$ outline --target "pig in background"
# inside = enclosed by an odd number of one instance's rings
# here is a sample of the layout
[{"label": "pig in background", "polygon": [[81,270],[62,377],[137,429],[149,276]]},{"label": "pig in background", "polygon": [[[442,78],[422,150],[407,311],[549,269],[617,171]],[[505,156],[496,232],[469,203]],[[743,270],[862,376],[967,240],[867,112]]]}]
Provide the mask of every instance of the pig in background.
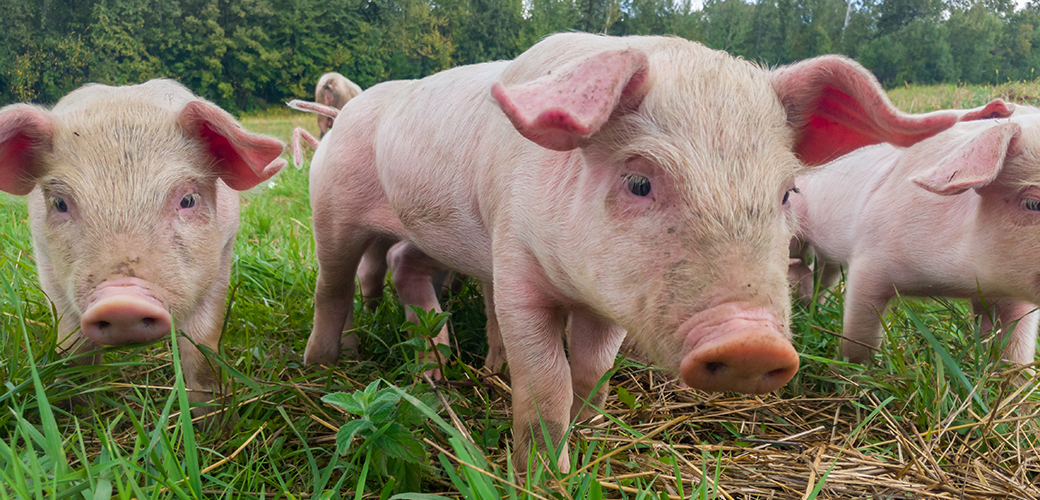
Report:
[{"label": "pig in background", "polygon": [[[796,179],[800,193],[792,196],[791,205],[799,223],[799,246],[803,256],[811,247],[822,274],[821,287],[834,285],[840,265],[847,272],[844,305],[842,356],[859,363],[866,362],[882,341],[881,316],[895,293],[907,296],[939,296],[970,299],[976,314],[981,314],[983,331],[1002,328],[993,340],[1003,345],[1002,358],[1023,365],[1034,361],[1040,296],[1040,110],[1027,106],[1012,106],[993,115],[1006,118],[963,123],[906,149],[883,145],[864,148]],[[813,298],[812,269],[801,263],[792,267],[792,278],[797,281],[802,300]]]},{"label": "pig in background", "polygon": [[[305,352],[306,363],[334,364],[340,354],[344,333],[352,328],[356,270],[374,243],[399,240],[398,292],[403,303],[439,310],[430,275],[447,267],[478,279],[485,295],[490,353],[499,342],[508,358],[513,392],[514,465],[524,469],[533,443],[544,443],[541,420],[553,443],[562,443],[561,469],[570,466],[565,439],[570,419],[592,415],[608,389],[593,390],[613,362],[627,331],[652,360],[679,374],[690,386],[710,391],[769,392],[787,383],[800,363],[790,339],[787,244],[792,234],[782,199],[806,164],[820,164],[861,146],[885,140],[906,146],[950,127],[959,117],[951,112],[912,117],[894,110],[872,74],[847,58],[823,57],[772,72],[680,38],[654,37],[620,38],[571,33],[548,37],[514,60],[459,67],[420,80],[388,82],[372,87],[346,105],[339,115],[349,126],[336,125],[318,147],[311,165],[310,190],[319,273],[316,285],[314,327]],[[569,360],[563,345],[566,324]]]},{"label": "pig in background", "polygon": [[[341,109],[347,102],[361,93],[362,89],[356,84],[337,72],[328,72],[321,76],[316,86],[315,93],[315,102],[336,109]],[[323,137],[333,125],[335,117],[319,114],[317,120],[320,133],[319,138]]]},{"label": "pig in background", "polygon": [[[56,309],[61,347],[67,353],[85,353],[104,345],[150,342],[170,336],[171,324],[192,339],[178,338],[182,367],[191,402],[209,401],[219,390],[218,373],[193,342],[217,351],[222,327],[235,234],[239,224],[239,191],[248,189],[276,174],[284,165],[280,140],[248,133],[228,113],[172,80],[153,80],[140,85],[117,87],[91,84],[70,92],[51,109],[19,103],[0,108],[0,191],[28,196],[29,221],[41,287]],[[85,362],[100,363],[100,355],[92,355]],[[208,413],[202,406],[195,413]]]}]

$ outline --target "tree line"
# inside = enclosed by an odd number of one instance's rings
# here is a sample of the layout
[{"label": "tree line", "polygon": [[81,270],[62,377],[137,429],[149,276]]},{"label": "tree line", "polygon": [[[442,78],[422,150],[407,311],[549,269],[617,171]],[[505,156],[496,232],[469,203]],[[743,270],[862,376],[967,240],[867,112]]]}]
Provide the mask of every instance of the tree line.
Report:
[{"label": "tree line", "polygon": [[388,79],[417,78],[458,65],[513,58],[549,33],[573,30],[619,35],[671,33],[772,67],[825,53],[846,53],[873,71],[885,86],[947,82],[988,83],[1035,79],[1040,59],[1040,0],[1033,0],[1017,12],[1012,0],[705,0],[702,5],[691,0],[0,0],[0,102],[52,102],[83,83],[129,84],[157,77],[175,78],[199,94],[230,110],[247,111],[293,98],[313,96],[314,86],[322,73],[336,70],[365,88]]}]

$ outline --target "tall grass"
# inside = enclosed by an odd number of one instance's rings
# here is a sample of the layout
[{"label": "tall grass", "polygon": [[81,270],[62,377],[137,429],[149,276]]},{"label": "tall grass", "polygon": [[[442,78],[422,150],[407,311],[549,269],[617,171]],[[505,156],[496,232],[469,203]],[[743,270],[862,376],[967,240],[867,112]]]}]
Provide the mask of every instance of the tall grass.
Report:
[{"label": "tall grass", "polygon": [[[356,326],[362,347],[360,356],[328,369],[302,366],[302,353],[311,326],[313,285],[316,274],[305,170],[289,169],[244,196],[221,348],[210,357],[222,370],[227,396],[213,429],[191,422],[174,342],[106,350],[101,366],[81,366],[56,354],[56,317],[38,286],[24,200],[0,194],[0,437],[0,498],[379,498],[488,497],[535,498],[755,498],[760,490],[728,478],[766,463],[763,449],[792,450],[791,463],[806,465],[798,453],[813,443],[841,443],[843,452],[820,462],[795,485],[778,482],[778,497],[840,497],[837,475],[850,456],[865,456],[884,464],[925,463],[924,450],[941,471],[967,457],[1003,465],[1027,483],[1036,477],[1034,436],[996,409],[1007,401],[1033,400],[1034,381],[1017,387],[980,338],[978,322],[966,305],[956,301],[906,300],[886,315],[886,343],[870,368],[835,361],[841,317],[841,294],[828,295],[819,303],[795,306],[793,329],[803,365],[795,380],[769,398],[738,399],[678,388],[670,378],[622,355],[610,375],[611,395],[603,415],[574,427],[571,474],[556,472],[551,460],[519,477],[507,462],[510,432],[509,385],[479,372],[485,351],[483,302],[477,285],[469,282],[445,300],[455,338],[445,383],[432,386],[423,379],[411,330],[433,327],[407,324],[389,284],[386,299],[371,313],[355,300]],[[897,104],[917,112],[949,102],[973,107],[989,100],[996,90],[939,87],[893,91]],[[242,119],[248,128],[288,139],[293,126],[302,125],[316,133],[313,116],[280,111]],[[815,428],[808,436],[787,442],[788,437]]]}]

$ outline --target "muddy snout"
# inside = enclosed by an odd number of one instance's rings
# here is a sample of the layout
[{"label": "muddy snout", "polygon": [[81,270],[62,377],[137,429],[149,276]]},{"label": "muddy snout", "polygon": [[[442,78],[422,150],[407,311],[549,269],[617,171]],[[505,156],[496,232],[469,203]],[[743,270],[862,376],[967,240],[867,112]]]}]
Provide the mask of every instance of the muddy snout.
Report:
[{"label": "muddy snout", "polygon": [[152,342],[170,334],[171,318],[166,307],[149,283],[139,279],[129,278],[103,282],[97,288],[93,299],[81,317],[81,329],[83,334],[90,339],[104,345],[116,345]]},{"label": "muddy snout", "polygon": [[799,358],[784,330],[771,312],[759,309],[745,309],[738,306],[722,306],[701,314],[685,324],[689,325],[685,343],[685,355],[680,366],[680,374],[683,381],[691,387],[710,392],[729,391],[752,394],[761,394],[773,391],[783,386],[794,376],[799,366]]}]

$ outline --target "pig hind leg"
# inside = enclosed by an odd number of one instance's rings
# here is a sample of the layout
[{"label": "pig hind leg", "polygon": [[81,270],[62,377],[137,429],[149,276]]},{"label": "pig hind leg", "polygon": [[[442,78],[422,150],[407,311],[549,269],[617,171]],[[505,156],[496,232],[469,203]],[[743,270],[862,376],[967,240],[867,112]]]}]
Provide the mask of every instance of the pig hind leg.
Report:
[{"label": "pig hind leg", "polygon": [[603,406],[610,386],[606,381],[596,389],[603,375],[612,367],[619,349],[626,336],[625,330],[606,319],[587,310],[578,310],[571,313],[568,341],[568,346],[574,399],[571,408],[571,418],[586,419],[598,414],[597,409]]},{"label": "pig hind leg", "polygon": [[357,272],[358,280],[360,284],[362,295],[365,301],[365,308],[370,311],[375,311],[383,297],[384,287],[388,268],[387,259],[387,252],[397,241],[391,238],[380,237],[370,244],[363,255]]},{"label": "pig hind leg", "polygon": [[492,373],[498,373],[503,370],[507,362],[507,358],[505,348],[503,342],[496,312],[495,313],[494,290],[493,285],[491,281],[486,281],[481,283],[481,290],[483,294],[485,303],[485,310],[487,319],[486,326],[486,333],[488,345],[488,352],[485,362],[485,367]]},{"label": "pig hind leg", "polygon": [[[980,301],[976,300],[972,302],[975,314],[981,314],[982,318],[981,326],[984,333],[992,332],[996,328],[1002,328],[993,340],[1001,346],[1001,358],[1010,362],[1018,364],[1028,364],[1033,362],[1035,357],[1038,323],[1040,323],[1040,313],[1035,305],[1024,301],[1004,300],[991,303],[992,313],[984,310]],[[993,320],[998,321],[995,326]]]},{"label": "pig hind leg", "polygon": [[851,266],[846,285],[843,325],[842,356],[853,362],[862,363],[869,361],[872,352],[878,350],[882,341],[881,316],[884,312],[892,293],[876,280]]},{"label": "pig hind leg", "polygon": [[[392,247],[387,254],[387,260],[396,290],[405,310],[407,320],[418,324],[418,316],[408,305],[414,305],[425,311],[433,310],[439,314],[442,310],[437,296],[444,276],[444,266],[424,253],[409,242],[400,242]],[[448,324],[445,325],[433,340],[433,347],[449,344]],[[437,368],[426,373],[437,381],[442,378],[441,370]],[[436,350],[428,360],[437,361],[442,365],[444,361]]]}]

